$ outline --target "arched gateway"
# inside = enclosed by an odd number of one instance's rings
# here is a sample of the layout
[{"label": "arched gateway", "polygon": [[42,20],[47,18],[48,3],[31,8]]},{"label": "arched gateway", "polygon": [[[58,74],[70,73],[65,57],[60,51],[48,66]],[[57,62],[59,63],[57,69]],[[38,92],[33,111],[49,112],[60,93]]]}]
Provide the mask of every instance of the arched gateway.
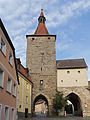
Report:
[{"label": "arched gateway", "polygon": [[82,106],[80,98],[78,95],[72,92],[73,93],[70,93],[67,97],[68,101],[69,101],[66,107],[65,108],[66,114],[71,114],[77,116],[82,116],[83,111],[82,110]]},{"label": "arched gateway", "polygon": [[48,100],[44,95],[40,94],[41,95],[36,96],[33,103],[33,110],[35,114],[42,114],[46,116],[48,115],[49,109],[49,105]]}]

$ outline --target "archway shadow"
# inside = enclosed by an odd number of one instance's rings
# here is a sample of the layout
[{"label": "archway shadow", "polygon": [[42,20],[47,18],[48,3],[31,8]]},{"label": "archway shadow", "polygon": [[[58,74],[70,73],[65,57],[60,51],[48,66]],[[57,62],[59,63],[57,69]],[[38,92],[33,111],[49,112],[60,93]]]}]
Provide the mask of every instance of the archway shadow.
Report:
[{"label": "archway shadow", "polygon": [[68,102],[69,100],[71,104],[67,104],[65,107],[66,114],[69,115],[79,116],[83,116],[82,113],[83,113],[82,110],[81,102],[80,97],[76,94],[72,92],[73,93],[71,93],[67,96],[68,100]]}]

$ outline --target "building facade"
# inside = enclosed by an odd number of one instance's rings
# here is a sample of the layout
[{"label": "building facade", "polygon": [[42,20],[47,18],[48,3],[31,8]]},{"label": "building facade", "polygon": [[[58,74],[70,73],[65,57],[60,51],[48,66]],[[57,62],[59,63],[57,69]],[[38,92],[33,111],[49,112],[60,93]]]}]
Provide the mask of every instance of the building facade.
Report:
[{"label": "building facade", "polygon": [[16,66],[15,57],[15,52],[14,47],[12,43],[4,26],[0,18],[0,120],[16,120],[16,98],[17,94],[15,93],[17,93],[16,88],[17,90],[18,79]]},{"label": "building facade", "polygon": [[[67,96],[69,101],[72,103],[73,109],[72,113],[73,115],[84,116],[90,116],[90,92],[88,88],[88,73],[87,73],[88,71],[87,66],[84,59],[69,59],[67,60],[58,60],[57,63],[57,89],[58,91],[62,91],[64,94],[64,96]],[[68,113],[67,109],[66,112]]]},{"label": "building facade", "polygon": [[32,108],[32,86],[33,84],[32,83],[30,74],[28,68],[25,68],[21,63],[20,59],[15,60],[17,61],[17,67],[19,80],[18,91],[17,107],[18,113],[18,118],[30,117],[32,112],[31,110]]},{"label": "building facade", "polygon": [[32,35],[28,35],[26,36],[27,40],[27,51],[26,64],[30,71],[34,86],[33,87],[33,112],[35,109],[35,105],[38,100],[41,99],[45,101],[48,107],[48,111],[49,115],[51,115],[53,110],[52,107],[53,102],[53,98],[56,92],[56,82],[57,78],[56,71],[56,51],[55,47],[56,35],[50,35],[45,25],[45,22],[46,18],[44,17],[43,10],[41,10],[41,13],[38,19],[38,26],[34,34]]}]

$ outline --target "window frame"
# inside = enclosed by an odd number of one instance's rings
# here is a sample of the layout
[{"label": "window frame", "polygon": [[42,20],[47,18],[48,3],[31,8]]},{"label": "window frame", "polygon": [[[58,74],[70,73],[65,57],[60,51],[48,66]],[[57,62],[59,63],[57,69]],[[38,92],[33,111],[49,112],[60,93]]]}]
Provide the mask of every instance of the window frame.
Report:
[{"label": "window frame", "polygon": [[[16,93],[18,92],[16,90],[17,90],[17,86],[16,83],[13,84],[13,94],[16,97]],[[15,87],[14,87],[15,86]],[[15,88],[15,89],[14,89]]]},{"label": "window frame", "polygon": [[28,104],[29,97],[27,95],[26,98],[26,104]]},{"label": "window frame", "polygon": [[[15,119],[15,110],[12,106],[11,108],[11,117],[10,115],[11,120],[13,120]],[[13,117],[12,114],[12,110],[13,112]],[[12,119],[12,118],[13,118],[14,119]]]},{"label": "window frame", "polygon": [[12,80],[9,76],[7,82],[7,86],[8,84],[9,79],[11,81],[9,91],[8,88],[6,88],[7,92],[11,93],[12,85]]},{"label": "window frame", "polygon": [[9,56],[8,61],[12,66],[13,63],[13,56],[12,52],[9,52]]},{"label": "window frame", "polygon": [[0,106],[0,120],[1,120],[2,114],[2,104],[0,104],[1,108]]},{"label": "window frame", "polygon": [[4,118],[6,118],[5,115],[5,108],[8,108],[8,118],[4,120],[9,120],[10,114],[10,107],[6,105],[5,104],[4,113]]},{"label": "window frame", "polygon": [[0,49],[5,56],[6,54],[6,45],[2,37],[0,39]]},{"label": "window frame", "polygon": [[2,85],[0,85],[1,88],[3,88],[4,78],[4,71],[0,66],[0,71],[2,71]]}]

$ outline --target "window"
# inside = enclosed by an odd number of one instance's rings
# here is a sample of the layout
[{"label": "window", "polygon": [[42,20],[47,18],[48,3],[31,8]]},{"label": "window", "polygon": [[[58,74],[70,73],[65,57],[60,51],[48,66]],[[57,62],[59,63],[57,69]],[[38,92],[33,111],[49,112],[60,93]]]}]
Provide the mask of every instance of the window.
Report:
[{"label": "window", "polygon": [[28,96],[26,96],[26,103],[28,103]]},{"label": "window", "polygon": [[26,88],[28,91],[29,87],[29,84],[27,82],[26,84]]},{"label": "window", "polygon": [[77,72],[80,73],[80,71]]},{"label": "window", "polygon": [[6,48],[5,42],[4,42],[2,38],[1,37],[0,46],[1,51],[5,54]]},{"label": "window", "polygon": [[13,89],[13,95],[16,96],[16,84],[14,84]]},{"label": "window", "polygon": [[35,38],[32,38],[33,41]]},{"label": "window", "polygon": [[10,78],[8,78],[7,85],[7,91],[11,93],[11,82],[12,82]]},{"label": "window", "polygon": [[60,81],[63,82],[63,80]]},{"label": "window", "polygon": [[13,59],[12,54],[10,51],[9,56],[9,62],[12,66],[12,57]]},{"label": "window", "polygon": [[4,73],[2,69],[0,69],[0,86],[3,87],[3,81]]},{"label": "window", "polygon": [[14,120],[14,109],[11,109],[11,120]]},{"label": "window", "polygon": [[71,71],[67,71],[68,75],[70,72]]},{"label": "window", "polygon": [[2,105],[0,105],[0,120],[1,120],[1,115],[2,109]]},{"label": "window", "polygon": [[9,120],[9,107],[5,107],[5,120]]},{"label": "window", "polygon": [[43,80],[40,80],[40,85],[43,85]]},{"label": "window", "polygon": [[19,108],[21,108],[21,105],[19,105]]}]

